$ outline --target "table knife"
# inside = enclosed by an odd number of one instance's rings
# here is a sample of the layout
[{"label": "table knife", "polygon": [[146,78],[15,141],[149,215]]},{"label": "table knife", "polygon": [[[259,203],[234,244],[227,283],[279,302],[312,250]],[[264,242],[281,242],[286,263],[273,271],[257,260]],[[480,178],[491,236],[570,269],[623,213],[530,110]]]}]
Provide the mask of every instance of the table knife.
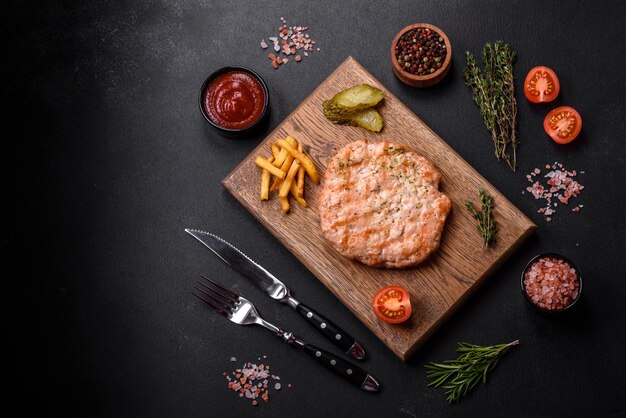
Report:
[{"label": "table knife", "polygon": [[246,277],[272,298],[286,304],[297,311],[307,321],[344,352],[356,359],[361,360],[365,358],[365,352],[361,344],[351,336],[325,317],[309,307],[295,299],[291,294],[289,288],[268,271],[231,244],[214,234],[194,229],[186,229],[184,230],[207,247],[231,267]]}]

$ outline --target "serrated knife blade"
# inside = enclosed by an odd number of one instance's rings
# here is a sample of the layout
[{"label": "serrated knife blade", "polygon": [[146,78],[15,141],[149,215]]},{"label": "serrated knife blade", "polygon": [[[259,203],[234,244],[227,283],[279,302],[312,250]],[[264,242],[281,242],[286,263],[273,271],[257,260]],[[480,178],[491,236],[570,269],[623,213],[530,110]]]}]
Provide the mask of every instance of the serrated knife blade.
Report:
[{"label": "serrated knife blade", "polygon": [[244,253],[228,242],[212,233],[191,229],[184,230],[202,243],[220,258],[235,270],[247,277],[258,287],[271,297],[280,301],[289,295],[289,290],[284,283],[279,280],[263,267],[255,262]]}]

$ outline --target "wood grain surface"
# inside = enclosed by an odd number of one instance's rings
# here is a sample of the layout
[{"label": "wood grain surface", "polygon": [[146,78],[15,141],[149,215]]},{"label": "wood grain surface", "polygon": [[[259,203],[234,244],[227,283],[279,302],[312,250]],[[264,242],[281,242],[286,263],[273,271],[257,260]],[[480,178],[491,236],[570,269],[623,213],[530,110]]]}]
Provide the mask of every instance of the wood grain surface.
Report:
[{"label": "wood grain surface", "polygon": [[[536,226],[353,58],[349,57],[223,180],[224,187],[281,242],[387,346],[402,360],[406,360],[522,242],[532,234]],[[260,169],[253,163],[256,156],[271,156],[270,144],[290,134],[301,142],[322,175],[330,158],[336,150],[350,142],[366,137],[372,142],[387,140],[407,145],[433,162],[443,174],[440,189],[452,199],[452,208],[445,227],[439,251],[428,260],[415,268],[403,270],[387,270],[368,267],[339,255],[321,235],[316,197],[322,185],[315,185],[307,178],[305,197],[309,207],[303,208],[293,201],[290,214],[283,213],[275,193],[266,201],[259,201]],[[381,88],[387,95],[379,109],[385,120],[385,126],[381,133],[373,133],[360,128],[335,125],[326,120],[322,113],[322,102],[341,90],[362,82]],[[411,320],[399,325],[385,324],[376,318],[370,306],[374,295],[382,286],[399,285],[410,291],[413,310]],[[492,248],[483,249],[474,221],[464,207],[464,200],[478,201],[477,190],[481,187],[494,196],[496,221],[498,225],[497,242]],[[339,324],[349,332],[350,324]]]}]

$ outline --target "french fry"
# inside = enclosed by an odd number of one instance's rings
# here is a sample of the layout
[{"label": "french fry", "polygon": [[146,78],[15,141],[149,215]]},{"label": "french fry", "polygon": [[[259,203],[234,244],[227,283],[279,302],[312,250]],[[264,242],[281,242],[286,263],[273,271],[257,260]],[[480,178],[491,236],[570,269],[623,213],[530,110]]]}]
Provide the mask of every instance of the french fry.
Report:
[{"label": "french fry", "polygon": [[274,144],[271,144],[271,148],[274,160],[276,160],[278,157],[280,153],[280,151],[279,147]]},{"label": "french fry", "polygon": [[285,139],[287,142],[295,148],[297,149],[299,144],[298,143],[296,139],[290,136],[287,136]]},{"label": "french fry", "polygon": [[[277,167],[281,167],[284,161],[289,154],[286,150],[280,150],[278,156],[275,156],[275,160],[274,165]],[[290,145],[292,145],[296,149],[298,145],[297,142],[293,137],[289,136],[285,139]],[[278,148],[276,145],[272,144],[272,150],[274,153],[274,146],[277,150]],[[282,170],[286,172],[288,171],[286,170]]]},{"label": "french fry", "polygon": [[290,189],[296,175],[300,166],[299,162],[294,160],[285,178],[281,184],[279,188],[279,197],[288,197]]},{"label": "french fry", "polygon": [[[289,200],[290,194],[301,207],[307,207],[307,203],[304,197],[305,177],[307,173],[315,183],[319,183],[319,175],[312,160],[304,152],[303,147],[294,137],[288,136],[284,139],[280,139],[274,144],[270,144],[272,156],[268,158],[259,157],[255,158],[255,164],[262,168],[260,196],[260,200],[269,200],[270,192],[278,187],[278,198],[283,212],[288,213],[291,207]],[[274,178],[272,183],[272,175]]]},{"label": "french fry", "polygon": [[319,175],[311,159],[303,153],[294,148],[290,143],[282,139],[277,141],[277,145],[281,147],[285,150],[300,162],[314,183],[318,184],[320,180]]},{"label": "french fry", "polygon": [[[269,186],[271,174],[270,173],[267,169],[263,169],[261,177],[261,181],[260,200],[268,200],[269,196]],[[271,157],[267,159],[268,163],[272,163],[275,157]]]},{"label": "french fry", "polygon": [[276,157],[274,163],[273,161],[273,165],[277,167],[281,167],[285,159],[289,154],[285,149],[281,149],[278,156]]},{"label": "french fry", "polygon": [[255,164],[260,167],[267,170],[268,171],[273,175],[282,179],[286,177],[286,173],[281,170],[279,169],[281,168],[276,167],[271,163],[270,163],[265,159],[259,156],[255,160]]},{"label": "french fry", "polygon": [[279,200],[281,205],[282,211],[285,213],[289,212],[290,208],[290,205],[288,201],[288,198],[286,197],[279,196]]},{"label": "french fry", "polygon": [[[294,160],[294,157],[288,154],[280,168],[285,174],[287,174]],[[274,190],[282,183],[282,179],[276,178],[270,188],[270,192]]]},{"label": "french fry", "polygon": [[[301,206],[306,208],[307,204],[305,200],[297,195],[297,189],[296,182],[292,182],[290,190],[290,193],[294,198]],[[302,169],[302,167],[299,168]]]},{"label": "french fry", "polygon": [[[297,192],[294,196],[295,197],[303,198],[304,190],[305,175],[305,171],[303,166],[300,166],[300,167],[297,174],[296,182],[297,186],[296,188]],[[298,151],[303,153],[303,149],[302,144],[298,144]]]}]

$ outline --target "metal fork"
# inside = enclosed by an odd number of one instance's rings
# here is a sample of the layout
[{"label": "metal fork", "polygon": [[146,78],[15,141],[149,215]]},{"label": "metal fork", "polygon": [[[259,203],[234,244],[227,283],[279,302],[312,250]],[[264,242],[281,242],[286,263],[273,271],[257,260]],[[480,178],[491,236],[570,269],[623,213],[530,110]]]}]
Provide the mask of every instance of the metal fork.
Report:
[{"label": "metal fork", "polygon": [[294,336],[291,332],[287,332],[261,318],[253,304],[246,299],[227,289],[221,285],[201,274],[202,280],[197,281],[194,287],[193,294],[213,308],[218,313],[224,316],[234,323],[241,325],[248,325],[253,324],[260,325],[269,330],[289,344],[304,351],[315,360],[350,382],[367,391],[376,392],[380,390],[381,385],[376,379],[363,369],[324,350],[316,347]]}]

